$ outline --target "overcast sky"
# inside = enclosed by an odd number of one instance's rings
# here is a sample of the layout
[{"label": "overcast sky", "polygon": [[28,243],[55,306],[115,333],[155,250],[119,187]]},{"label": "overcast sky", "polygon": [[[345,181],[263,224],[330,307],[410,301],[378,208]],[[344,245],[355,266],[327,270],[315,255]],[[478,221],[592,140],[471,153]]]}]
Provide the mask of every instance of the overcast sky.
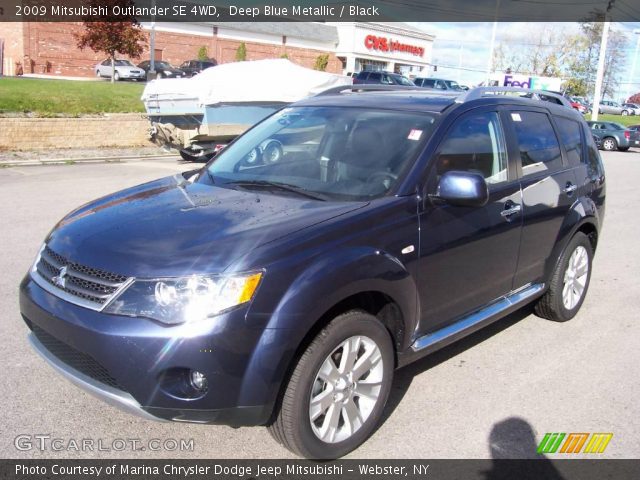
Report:
[{"label": "overcast sky", "polygon": [[[489,58],[489,50],[493,23],[423,23],[411,24],[436,36],[433,48],[433,63],[438,65],[438,72],[432,75],[460,81],[462,84],[475,85],[485,79]],[[537,40],[538,33],[546,28],[558,29],[570,33],[579,31],[579,23],[516,23],[498,22],[496,34],[496,45],[506,39],[525,48]],[[636,42],[640,35],[633,35],[633,29],[640,29],[640,23],[613,23],[611,28],[626,32],[629,40],[625,53],[627,58],[625,71],[621,72],[620,78],[621,82],[619,96],[626,96],[627,87],[633,93],[640,91],[640,58],[638,58],[633,83],[629,85]]]}]

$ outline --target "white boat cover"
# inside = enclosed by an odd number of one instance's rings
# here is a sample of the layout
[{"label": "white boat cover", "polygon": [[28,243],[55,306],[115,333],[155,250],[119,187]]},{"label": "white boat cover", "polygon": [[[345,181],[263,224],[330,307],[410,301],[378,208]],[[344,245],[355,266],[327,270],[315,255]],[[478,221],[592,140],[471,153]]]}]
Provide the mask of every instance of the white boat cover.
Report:
[{"label": "white boat cover", "polygon": [[290,103],[321,92],[333,87],[352,84],[352,78],[347,76],[327,73],[310,69],[297,65],[286,59],[269,59],[263,60],[228,63],[209,68],[189,79],[160,79],[149,82],[144,89],[141,99],[146,102],[152,96],[163,99],[194,99],[201,105],[213,105],[221,103],[254,102],[262,102],[269,101]]}]

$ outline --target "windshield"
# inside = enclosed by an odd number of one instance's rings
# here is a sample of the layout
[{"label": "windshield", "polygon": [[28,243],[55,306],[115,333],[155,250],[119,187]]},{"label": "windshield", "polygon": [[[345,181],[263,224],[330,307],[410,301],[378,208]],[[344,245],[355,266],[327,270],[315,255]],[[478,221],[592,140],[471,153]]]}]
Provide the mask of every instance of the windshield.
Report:
[{"label": "windshield", "polygon": [[161,61],[156,61],[155,64],[156,66],[164,68],[176,68],[167,62]]},{"label": "windshield", "polygon": [[126,60],[116,60],[114,63],[115,66],[133,66],[132,63]]},{"label": "windshield", "polygon": [[462,90],[462,89],[459,84],[456,81],[446,80],[444,81],[448,88],[452,90]]},{"label": "windshield", "polygon": [[202,175],[200,180],[227,188],[246,189],[252,188],[277,194],[297,195],[326,200],[367,200],[383,196],[393,188],[404,171],[419,152],[420,147],[429,136],[435,119],[434,114],[337,107],[294,107],[284,109],[270,117],[240,137],[219,155],[208,168],[209,175]]}]

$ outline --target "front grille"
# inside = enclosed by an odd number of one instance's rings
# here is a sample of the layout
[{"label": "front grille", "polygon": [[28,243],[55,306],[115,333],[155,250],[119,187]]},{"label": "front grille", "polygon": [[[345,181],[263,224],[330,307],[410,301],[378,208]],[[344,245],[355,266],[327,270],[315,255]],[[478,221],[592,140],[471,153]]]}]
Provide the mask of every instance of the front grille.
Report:
[{"label": "front grille", "polygon": [[90,356],[77,350],[56,338],[35,324],[31,323],[32,330],[36,337],[51,354],[70,367],[91,378],[101,383],[120,390],[125,390],[118,383],[114,377],[110,375],[107,369]]},{"label": "front grille", "polygon": [[47,246],[45,246],[41,252],[34,269],[33,273],[45,281],[50,292],[77,304],[98,310],[110,300],[118,290],[128,281],[128,277],[83,265],[70,261]]}]

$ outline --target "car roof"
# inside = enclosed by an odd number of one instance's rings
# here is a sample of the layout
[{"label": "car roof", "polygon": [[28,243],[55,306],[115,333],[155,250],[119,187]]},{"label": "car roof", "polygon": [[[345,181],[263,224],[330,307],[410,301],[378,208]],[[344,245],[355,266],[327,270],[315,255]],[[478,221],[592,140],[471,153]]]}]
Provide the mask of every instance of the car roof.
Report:
[{"label": "car roof", "polygon": [[301,107],[314,106],[340,106],[360,108],[372,108],[405,111],[440,113],[453,106],[462,105],[480,106],[485,105],[516,105],[540,107],[546,108],[553,114],[560,113],[570,116],[581,116],[571,108],[545,101],[514,96],[496,95],[486,96],[461,103],[457,99],[462,98],[465,92],[459,94],[435,94],[429,90],[418,87],[414,89],[378,91],[378,90],[356,92],[320,94],[297,102],[292,105]]}]

